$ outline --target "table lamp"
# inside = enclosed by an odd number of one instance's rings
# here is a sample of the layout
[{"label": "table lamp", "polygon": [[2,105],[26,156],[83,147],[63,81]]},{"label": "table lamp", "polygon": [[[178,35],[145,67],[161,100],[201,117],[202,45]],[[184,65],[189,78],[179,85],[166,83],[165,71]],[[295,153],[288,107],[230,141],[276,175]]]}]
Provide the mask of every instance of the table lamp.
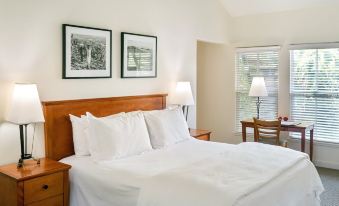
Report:
[{"label": "table lamp", "polygon": [[[9,108],[7,113],[6,120],[12,123],[19,125],[20,136],[21,152],[21,156],[18,163],[18,167],[22,167],[25,159],[32,159],[32,151],[28,155],[27,146],[27,126],[32,123],[45,122],[42,109],[36,85],[34,84],[15,83],[14,88],[10,102]],[[34,138],[31,144],[33,145]]]},{"label": "table lamp", "polygon": [[190,82],[177,82],[175,92],[173,96],[172,103],[174,104],[181,105],[185,116],[187,122],[188,113],[188,109],[190,105],[194,105],[194,101],[191,88]]},{"label": "table lamp", "polygon": [[262,102],[262,100],[260,100],[260,97],[268,96],[264,79],[264,77],[254,77],[252,81],[251,88],[250,86],[249,96],[257,97],[257,103],[256,101],[257,111],[257,119],[259,119],[259,115],[260,111],[259,112],[260,106],[260,105]]}]

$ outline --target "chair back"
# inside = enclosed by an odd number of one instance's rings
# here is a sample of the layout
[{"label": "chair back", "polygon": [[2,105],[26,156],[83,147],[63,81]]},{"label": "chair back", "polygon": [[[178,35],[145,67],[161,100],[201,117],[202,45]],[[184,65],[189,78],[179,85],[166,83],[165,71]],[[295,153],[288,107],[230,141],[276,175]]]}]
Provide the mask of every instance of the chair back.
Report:
[{"label": "chair back", "polygon": [[254,139],[257,143],[260,139],[270,138],[268,139],[275,139],[275,143],[276,145],[280,145],[280,139],[279,141],[280,136],[281,126],[281,122],[280,120],[268,121],[264,120],[260,120],[256,118],[253,118],[254,122]]}]

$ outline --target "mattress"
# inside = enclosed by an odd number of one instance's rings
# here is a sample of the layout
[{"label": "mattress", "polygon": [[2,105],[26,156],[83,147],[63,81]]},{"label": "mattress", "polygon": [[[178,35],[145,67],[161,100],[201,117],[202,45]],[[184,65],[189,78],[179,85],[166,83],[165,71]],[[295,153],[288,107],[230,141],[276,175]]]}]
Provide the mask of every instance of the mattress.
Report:
[{"label": "mattress", "polygon": [[[86,157],[79,157],[71,156],[60,161],[73,166],[70,172],[70,188],[71,186],[70,203],[71,206],[88,206],[120,205],[124,206],[153,205],[159,206],[176,205],[205,205],[199,198],[199,195],[195,194],[195,199],[190,198],[190,202],[185,203],[184,199],[176,198],[169,193],[169,201],[154,201],[152,197],[145,196],[153,201],[146,201],[140,202],[140,199],[145,199],[143,192],[149,182],[160,174],[175,170],[178,168],[183,168],[188,165],[206,161],[218,154],[233,150],[237,150],[238,145],[202,141],[193,139],[162,149],[146,152],[140,155],[110,161],[94,162],[90,156]],[[319,196],[323,189],[321,182],[317,173],[315,174],[314,165],[307,160],[297,162],[286,170],[272,181],[267,181],[259,187],[247,194],[242,196],[237,202],[231,205],[245,206],[250,205],[273,206],[312,206],[320,205]],[[156,191],[166,190],[166,185],[159,184],[157,187],[152,189]],[[216,202],[211,205],[218,205],[217,197]],[[248,165],[255,164],[249,161]]]}]

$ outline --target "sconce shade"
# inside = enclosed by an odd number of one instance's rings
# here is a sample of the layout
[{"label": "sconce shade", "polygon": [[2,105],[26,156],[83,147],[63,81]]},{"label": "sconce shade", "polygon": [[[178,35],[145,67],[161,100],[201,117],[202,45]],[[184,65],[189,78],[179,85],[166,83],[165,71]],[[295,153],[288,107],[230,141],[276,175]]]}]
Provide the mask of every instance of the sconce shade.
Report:
[{"label": "sconce shade", "polygon": [[7,113],[6,120],[15,124],[21,125],[33,123],[44,122],[45,120],[43,114],[42,108],[37,89],[37,86],[34,84],[27,84],[15,83],[14,88]]},{"label": "sconce shade", "polygon": [[184,105],[194,105],[194,101],[191,88],[190,82],[177,82],[176,87],[176,88],[172,101],[173,104]]},{"label": "sconce shade", "polygon": [[268,96],[264,79],[264,77],[254,77],[252,81],[251,87],[249,92],[249,96],[259,97]]}]

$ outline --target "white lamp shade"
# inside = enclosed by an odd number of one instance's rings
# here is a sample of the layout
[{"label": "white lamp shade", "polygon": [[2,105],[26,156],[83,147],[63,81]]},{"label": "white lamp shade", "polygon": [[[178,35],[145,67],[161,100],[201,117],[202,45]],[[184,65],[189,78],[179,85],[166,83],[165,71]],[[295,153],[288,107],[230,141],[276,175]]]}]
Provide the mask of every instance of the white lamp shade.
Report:
[{"label": "white lamp shade", "polygon": [[18,125],[34,123],[43,122],[45,121],[44,118],[36,84],[15,84],[12,96],[10,101],[9,108],[7,112],[6,120],[13,123]]},{"label": "white lamp shade", "polygon": [[172,101],[173,104],[184,105],[194,105],[194,101],[191,88],[190,82],[177,82],[176,87],[176,88]]},{"label": "white lamp shade", "polygon": [[249,96],[259,97],[268,96],[264,79],[264,77],[254,77],[252,81],[251,87],[249,92]]}]

